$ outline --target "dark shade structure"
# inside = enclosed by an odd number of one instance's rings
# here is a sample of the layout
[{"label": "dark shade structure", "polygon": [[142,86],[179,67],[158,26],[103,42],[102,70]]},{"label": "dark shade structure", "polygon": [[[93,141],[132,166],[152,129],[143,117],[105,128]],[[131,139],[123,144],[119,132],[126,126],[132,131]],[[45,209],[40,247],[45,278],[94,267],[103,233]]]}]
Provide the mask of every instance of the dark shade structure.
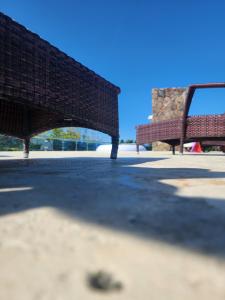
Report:
[{"label": "dark shade structure", "polygon": [[198,141],[206,145],[210,145],[225,146],[225,114],[214,115],[194,116],[188,116],[189,111],[193,96],[196,89],[209,88],[225,88],[225,83],[210,83],[208,84],[195,84],[188,87],[187,92],[184,108],[183,117],[181,118],[168,120],[164,121],[156,122],[152,124],[140,125],[136,127],[136,135],[137,151],[140,144],[144,144],[151,143],[157,141],[161,141],[167,143],[172,146],[173,153],[175,153],[175,146],[180,145],[180,152],[183,153],[183,144],[186,142]]},{"label": "dark shade structure", "polygon": [[96,74],[84,66],[25,28],[0,12],[0,133],[17,137],[24,140],[24,145],[25,155],[28,156],[29,150],[29,142],[31,137],[44,131],[59,127],[84,127],[100,131],[109,135],[112,137],[112,149],[111,158],[117,158],[119,135],[118,108],[118,96],[120,89]]}]

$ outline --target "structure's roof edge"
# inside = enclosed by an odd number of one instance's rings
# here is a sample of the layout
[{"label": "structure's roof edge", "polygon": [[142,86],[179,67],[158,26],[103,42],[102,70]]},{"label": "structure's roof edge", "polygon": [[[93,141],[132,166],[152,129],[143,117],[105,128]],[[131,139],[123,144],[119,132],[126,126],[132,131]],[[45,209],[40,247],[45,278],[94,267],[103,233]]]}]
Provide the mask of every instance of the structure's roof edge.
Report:
[{"label": "structure's roof edge", "polygon": [[81,71],[85,71],[87,72],[101,82],[102,82],[107,86],[115,90],[119,95],[120,91],[120,88],[117,86],[113,84],[104,78],[88,68],[73,58],[62,51],[58,48],[53,45],[49,42],[41,37],[37,34],[28,29],[23,25],[14,20],[10,17],[6,15],[0,11],[0,19],[3,18],[15,24],[21,28],[23,30],[24,30],[30,34],[33,35],[34,38],[39,39],[43,42],[48,46],[54,49],[62,54],[65,58],[73,61]]}]

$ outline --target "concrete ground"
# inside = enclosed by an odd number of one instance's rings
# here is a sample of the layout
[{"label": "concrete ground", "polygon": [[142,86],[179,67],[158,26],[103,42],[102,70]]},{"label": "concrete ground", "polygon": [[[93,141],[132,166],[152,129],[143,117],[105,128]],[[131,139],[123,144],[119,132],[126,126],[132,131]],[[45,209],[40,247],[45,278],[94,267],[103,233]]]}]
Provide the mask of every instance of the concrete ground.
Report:
[{"label": "concrete ground", "polygon": [[6,153],[0,152],[0,300],[67,300],[84,299],[148,300],[225,299],[225,155],[217,153],[212,154],[175,156],[165,153],[121,154],[117,161],[112,161],[105,156],[92,152],[32,152],[30,161],[21,159],[22,153]]}]

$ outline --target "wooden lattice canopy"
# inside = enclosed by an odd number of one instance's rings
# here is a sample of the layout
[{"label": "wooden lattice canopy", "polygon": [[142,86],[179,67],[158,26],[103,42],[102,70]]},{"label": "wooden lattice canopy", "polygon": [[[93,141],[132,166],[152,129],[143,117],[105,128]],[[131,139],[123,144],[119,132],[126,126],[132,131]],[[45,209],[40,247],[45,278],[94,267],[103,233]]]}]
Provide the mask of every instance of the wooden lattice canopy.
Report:
[{"label": "wooden lattice canopy", "polygon": [[195,116],[189,116],[188,114],[196,89],[221,88],[225,88],[225,81],[220,83],[195,84],[188,86],[182,118],[177,118],[155,122],[151,124],[140,125],[136,127],[136,136],[137,150],[139,149],[139,145],[159,141],[167,143],[172,146],[173,153],[175,154],[175,146],[180,144],[180,153],[183,153],[184,142],[191,142],[195,141],[200,142],[204,145],[212,145],[221,146],[222,151],[225,151],[225,114],[214,114]]},{"label": "wooden lattice canopy", "polygon": [[118,117],[118,96],[120,89],[84,66],[39,37],[38,35],[31,32],[4,14],[0,13],[0,133],[17,137],[23,139],[29,148],[29,139],[33,136],[50,129],[58,127],[84,127],[100,131],[111,136],[113,141],[112,159],[116,157],[119,136]]}]

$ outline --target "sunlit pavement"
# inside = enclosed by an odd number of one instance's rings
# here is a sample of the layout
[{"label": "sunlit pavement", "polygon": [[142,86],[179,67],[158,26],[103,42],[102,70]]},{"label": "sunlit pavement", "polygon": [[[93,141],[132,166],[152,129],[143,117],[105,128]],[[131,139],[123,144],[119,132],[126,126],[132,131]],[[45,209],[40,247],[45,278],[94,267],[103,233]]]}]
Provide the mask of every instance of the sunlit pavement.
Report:
[{"label": "sunlit pavement", "polygon": [[[109,160],[108,155],[94,152],[31,152],[30,159],[24,160],[21,152],[0,152],[0,299],[8,300],[83,299],[136,299],[141,300],[180,299],[225,299],[225,155],[221,153],[194,155],[173,156],[169,153],[121,153],[116,161]],[[101,270],[112,276],[112,280],[120,283],[120,289],[107,288],[97,289],[90,286],[87,279],[89,275]]]}]

